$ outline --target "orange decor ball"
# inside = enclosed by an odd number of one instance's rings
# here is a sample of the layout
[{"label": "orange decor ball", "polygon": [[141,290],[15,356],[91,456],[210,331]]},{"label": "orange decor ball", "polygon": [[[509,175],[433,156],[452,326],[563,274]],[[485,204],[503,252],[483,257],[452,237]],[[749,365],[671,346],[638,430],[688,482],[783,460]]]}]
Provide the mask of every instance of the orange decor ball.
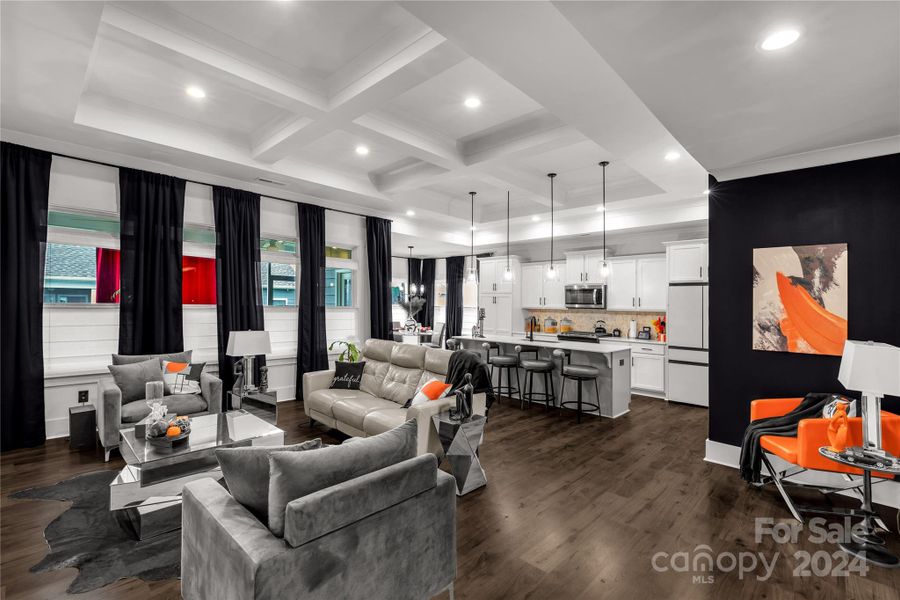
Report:
[{"label": "orange decor ball", "polygon": [[175,437],[181,435],[182,431],[180,427],[176,426],[171,426],[167,429],[166,433],[166,437]]}]

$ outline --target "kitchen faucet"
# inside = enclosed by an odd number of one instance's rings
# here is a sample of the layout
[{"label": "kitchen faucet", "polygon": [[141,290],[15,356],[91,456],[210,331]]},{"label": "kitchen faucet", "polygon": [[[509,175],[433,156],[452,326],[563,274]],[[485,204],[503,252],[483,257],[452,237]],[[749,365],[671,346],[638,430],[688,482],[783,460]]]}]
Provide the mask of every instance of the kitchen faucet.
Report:
[{"label": "kitchen faucet", "polygon": [[534,332],[537,326],[537,319],[533,314],[529,320],[529,341],[534,342]]}]

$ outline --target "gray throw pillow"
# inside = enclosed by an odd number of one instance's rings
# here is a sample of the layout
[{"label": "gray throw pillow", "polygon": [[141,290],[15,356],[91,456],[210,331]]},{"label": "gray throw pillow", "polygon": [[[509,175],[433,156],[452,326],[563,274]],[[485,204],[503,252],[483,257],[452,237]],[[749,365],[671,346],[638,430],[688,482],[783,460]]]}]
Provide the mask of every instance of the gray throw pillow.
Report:
[{"label": "gray throw pillow", "polygon": [[286,452],[274,452],[269,455],[269,472],[268,527],[278,537],[284,536],[286,506],[289,502],[312,493],[415,457],[417,437],[416,421],[411,420],[393,429],[378,435],[361,439],[352,443],[325,447],[313,452],[296,453]]},{"label": "gray throw pillow", "polygon": [[167,360],[173,362],[181,362],[190,363],[192,359],[192,350],[179,352],[162,354],[134,355],[128,355],[112,354],[112,365],[122,365],[143,362],[151,358],[157,358],[162,367],[162,361]]},{"label": "gray throw pillow", "polygon": [[317,438],[299,444],[280,446],[253,446],[234,448],[219,448],[215,452],[226,483],[232,496],[262,522],[267,523],[267,514],[269,487],[269,454],[274,451],[287,452],[294,452],[317,449],[322,447],[321,439]]},{"label": "gray throw pillow", "polygon": [[145,399],[145,387],[146,383],[154,381],[164,382],[163,374],[159,360],[154,357],[141,362],[119,365],[109,365],[108,368],[121,392],[123,404]]}]

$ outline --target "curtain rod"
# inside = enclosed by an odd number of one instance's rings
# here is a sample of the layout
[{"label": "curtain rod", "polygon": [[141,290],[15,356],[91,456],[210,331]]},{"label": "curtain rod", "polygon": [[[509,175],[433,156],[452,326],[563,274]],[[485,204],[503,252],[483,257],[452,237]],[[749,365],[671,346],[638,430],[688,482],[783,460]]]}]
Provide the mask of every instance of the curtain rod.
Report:
[{"label": "curtain rod", "polygon": [[[49,152],[51,155],[60,157],[99,165],[117,169],[122,168],[131,168],[97,160],[78,157],[57,152]],[[374,216],[372,215],[367,215],[346,210],[327,207],[321,207],[326,210],[361,217]],[[212,187],[227,187],[200,181],[179,177],[178,178],[191,183]],[[259,194],[265,197],[288,202],[298,203],[298,201],[267,194]],[[392,219],[385,219],[392,222]]]}]

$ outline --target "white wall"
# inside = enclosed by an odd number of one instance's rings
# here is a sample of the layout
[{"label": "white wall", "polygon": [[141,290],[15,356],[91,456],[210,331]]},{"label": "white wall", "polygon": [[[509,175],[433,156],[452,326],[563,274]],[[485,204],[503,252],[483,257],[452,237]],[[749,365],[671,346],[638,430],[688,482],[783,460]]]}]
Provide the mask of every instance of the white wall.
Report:
[{"label": "white wall", "polygon": [[[76,404],[78,390],[88,390],[92,404],[97,400],[97,380],[108,375],[109,355],[118,351],[118,305],[45,305],[43,315],[45,386],[45,415],[48,438],[68,436],[68,407]],[[364,218],[326,210],[326,240],[328,244],[353,249],[353,262],[339,261],[328,266],[349,266],[357,270],[354,282],[355,305],[352,309],[328,309],[325,321],[329,340],[353,338],[363,340],[370,336],[365,224]],[[118,216],[118,169],[54,156],[52,165],[49,203],[51,209],[107,216]],[[297,307],[264,307],[264,321],[272,339],[273,353],[267,357],[270,388],[277,390],[280,401],[295,398],[297,327]],[[215,306],[186,305],[183,312],[184,348],[194,350],[194,360],[207,362],[210,372],[218,373],[216,315]],[[297,214],[292,202],[263,197],[261,201],[261,236],[282,239],[297,239]],[[211,186],[187,183],[185,194],[185,225],[214,229],[214,223]],[[57,229],[47,233],[51,241],[118,248],[118,237],[81,233]],[[215,249],[208,245],[185,243],[185,254],[214,257]]]}]

